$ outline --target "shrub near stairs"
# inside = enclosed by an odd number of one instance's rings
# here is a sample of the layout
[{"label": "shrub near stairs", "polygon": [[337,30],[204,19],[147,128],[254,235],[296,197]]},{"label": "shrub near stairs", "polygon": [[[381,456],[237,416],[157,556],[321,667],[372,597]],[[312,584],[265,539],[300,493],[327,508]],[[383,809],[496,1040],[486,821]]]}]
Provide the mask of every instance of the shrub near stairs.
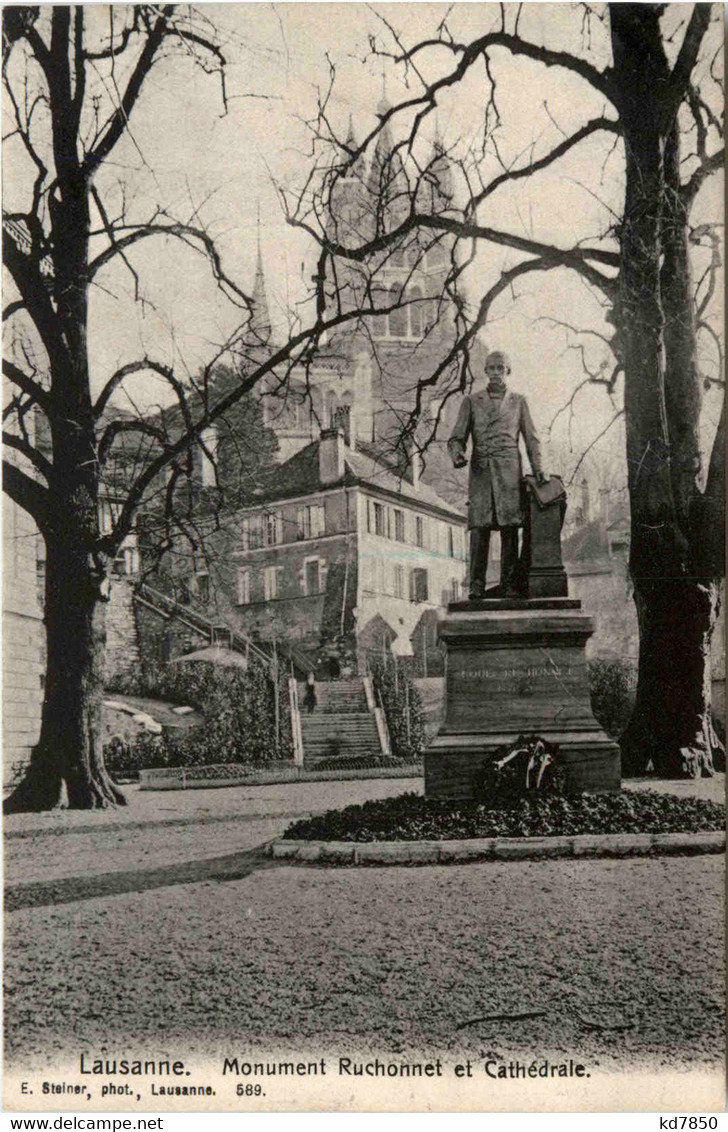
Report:
[{"label": "shrub near stairs", "polygon": [[371,665],[374,689],[384,710],[390,737],[393,757],[404,762],[415,762],[420,759],[426,746],[425,715],[422,700],[410,677],[393,663],[376,660]]},{"label": "shrub near stairs", "polygon": [[113,691],[129,694],[145,694],[177,700],[202,709],[206,722],[182,735],[164,733],[158,737],[142,735],[131,745],[115,738],[106,746],[105,755],[109,772],[118,777],[131,777],[141,769],[201,766],[220,763],[263,764],[292,758],[291,722],[286,681],[282,680],[279,687],[279,736],[276,744],[274,685],[270,673],[258,665],[248,669],[222,668],[208,662],[197,662],[187,665],[160,666],[155,673],[147,669],[131,688],[128,680],[123,688],[114,680]]}]

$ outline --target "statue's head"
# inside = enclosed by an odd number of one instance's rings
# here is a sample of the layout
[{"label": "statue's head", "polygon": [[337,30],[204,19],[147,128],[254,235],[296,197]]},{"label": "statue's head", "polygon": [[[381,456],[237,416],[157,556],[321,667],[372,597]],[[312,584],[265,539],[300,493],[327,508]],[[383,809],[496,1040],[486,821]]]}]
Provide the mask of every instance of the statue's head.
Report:
[{"label": "statue's head", "polygon": [[487,355],[485,363],[485,371],[489,384],[494,385],[504,385],[507,377],[511,371],[511,366],[509,356],[501,351],[492,351]]}]

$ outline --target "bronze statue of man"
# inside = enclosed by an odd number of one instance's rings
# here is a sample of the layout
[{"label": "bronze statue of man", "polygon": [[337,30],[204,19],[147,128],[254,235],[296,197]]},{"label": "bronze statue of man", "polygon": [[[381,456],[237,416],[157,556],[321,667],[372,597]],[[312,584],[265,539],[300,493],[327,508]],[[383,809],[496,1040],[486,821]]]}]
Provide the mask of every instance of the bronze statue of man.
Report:
[{"label": "bronze statue of man", "polygon": [[500,594],[507,597],[518,596],[515,587],[515,574],[518,561],[518,528],[522,525],[521,490],[522,469],[518,436],[523,436],[532,471],[539,484],[549,480],[542,470],[540,441],[532,421],[525,397],[507,389],[506,378],[511,372],[510,360],[500,350],[487,355],[485,366],[488,386],[463,398],[456,424],[447,445],[455,468],[464,467],[467,462],[465,451],[468,439],[472,440],[469,488],[468,525],[471,532],[470,549],[469,593],[470,600],[481,599],[484,595],[491,530],[499,530],[501,537],[501,569]]}]

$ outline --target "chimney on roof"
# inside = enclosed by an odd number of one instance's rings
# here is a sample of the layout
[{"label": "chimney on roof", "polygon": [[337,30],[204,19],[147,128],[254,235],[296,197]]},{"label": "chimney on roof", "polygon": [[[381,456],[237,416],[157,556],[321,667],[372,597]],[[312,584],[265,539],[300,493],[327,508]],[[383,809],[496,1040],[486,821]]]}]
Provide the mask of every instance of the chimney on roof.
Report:
[{"label": "chimney on roof", "polygon": [[342,430],[338,427],[322,430],[319,445],[319,477],[322,484],[327,485],[337,483],[343,479],[345,470],[345,442]]},{"label": "chimney on roof", "polygon": [[332,415],[331,424],[331,429],[338,429],[343,432],[344,440],[347,447],[353,447],[353,425],[351,411],[351,406],[347,404],[343,404],[336,407]]},{"label": "chimney on roof", "polygon": [[420,453],[414,440],[410,439],[406,442],[407,460],[407,477],[411,482],[414,489],[418,489],[419,484],[422,461]]},{"label": "chimney on roof", "polygon": [[415,489],[418,489],[420,480],[421,462],[421,456],[418,450],[416,448],[412,450],[410,461],[410,467],[412,484]]}]

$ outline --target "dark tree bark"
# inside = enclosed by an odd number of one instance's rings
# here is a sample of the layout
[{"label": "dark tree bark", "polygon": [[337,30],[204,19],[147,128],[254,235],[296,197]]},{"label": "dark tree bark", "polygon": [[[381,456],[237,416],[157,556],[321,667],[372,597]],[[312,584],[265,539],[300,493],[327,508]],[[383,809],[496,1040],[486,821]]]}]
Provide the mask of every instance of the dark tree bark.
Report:
[{"label": "dark tree bark", "polygon": [[69,521],[47,537],[47,560],[45,614],[47,641],[47,670],[40,737],[24,779],[5,803],[5,812],[49,809],[61,805],[82,809],[95,809],[126,802],[124,795],[111,780],[104,765],[102,715],[103,667],[106,636],[105,622],[107,582],[83,549],[88,536],[83,527],[95,517],[88,502],[69,501]]},{"label": "dark tree bark", "polygon": [[659,28],[659,9],[652,5],[612,5],[611,22],[615,72],[627,167],[617,324],[624,352],[628,477],[631,511],[630,568],[639,623],[640,651],[637,695],[633,715],[621,741],[624,771],[643,774],[650,762],[657,774],[669,777],[711,775],[722,752],[711,723],[711,638],[719,610],[720,563],[709,561],[703,553],[706,513],[697,518],[700,465],[699,419],[701,395],[688,241],[688,208],[679,181],[680,147],[676,109],[666,121],[664,96],[672,81]]}]

